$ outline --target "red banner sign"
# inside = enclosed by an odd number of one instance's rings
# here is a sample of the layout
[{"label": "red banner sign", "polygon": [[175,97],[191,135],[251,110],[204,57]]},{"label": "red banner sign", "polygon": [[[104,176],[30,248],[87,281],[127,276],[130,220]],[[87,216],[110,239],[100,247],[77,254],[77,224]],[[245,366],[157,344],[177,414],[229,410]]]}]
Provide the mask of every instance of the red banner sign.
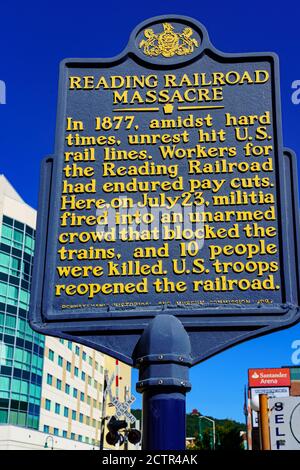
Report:
[{"label": "red banner sign", "polygon": [[287,368],[270,368],[266,369],[248,369],[248,377],[249,387],[263,387],[286,386],[290,386],[290,370]]}]

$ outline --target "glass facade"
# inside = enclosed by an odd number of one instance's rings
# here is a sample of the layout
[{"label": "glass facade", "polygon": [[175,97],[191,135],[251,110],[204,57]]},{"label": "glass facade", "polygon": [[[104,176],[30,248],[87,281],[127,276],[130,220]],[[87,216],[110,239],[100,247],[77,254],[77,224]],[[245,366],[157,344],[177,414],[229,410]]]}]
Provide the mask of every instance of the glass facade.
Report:
[{"label": "glass facade", "polygon": [[290,367],[290,372],[292,382],[293,381],[300,381],[300,367],[294,366],[295,367]]},{"label": "glass facade", "polygon": [[44,348],[44,337],[32,331],[27,320],[28,314],[33,258],[35,231],[31,227],[4,215],[0,232],[1,236],[0,243],[0,424],[10,424],[29,427],[38,430],[39,422]]}]

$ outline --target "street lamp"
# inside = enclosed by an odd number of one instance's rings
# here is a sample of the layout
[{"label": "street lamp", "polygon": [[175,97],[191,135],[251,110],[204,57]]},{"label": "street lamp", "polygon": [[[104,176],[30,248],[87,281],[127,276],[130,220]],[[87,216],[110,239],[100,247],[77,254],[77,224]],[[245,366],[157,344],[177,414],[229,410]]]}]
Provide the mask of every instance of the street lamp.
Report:
[{"label": "street lamp", "polygon": [[50,436],[47,436],[45,441],[44,448],[47,449],[49,447],[48,442],[48,440],[52,440],[51,441],[50,449],[53,450],[54,448],[54,441],[53,437],[49,435]]},{"label": "street lamp", "polygon": [[199,419],[199,437],[201,436],[202,439],[201,424],[201,419],[205,419],[210,422],[212,423],[213,429],[213,450],[215,450],[216,444],[216,433],[215,420],[206,416],[201,415],[199,411],[197,409],[193,409],[191,414],[198,417]]},{"label": "street lamp", "polygon": [[215,420],[214,420],[211,418],[204,416],[199,416],[199,420],[204,419],[205,419],[210,422],[212,423],[213,429],[213,450],[215,450],[216,440],[216,433],[215,424]]}]

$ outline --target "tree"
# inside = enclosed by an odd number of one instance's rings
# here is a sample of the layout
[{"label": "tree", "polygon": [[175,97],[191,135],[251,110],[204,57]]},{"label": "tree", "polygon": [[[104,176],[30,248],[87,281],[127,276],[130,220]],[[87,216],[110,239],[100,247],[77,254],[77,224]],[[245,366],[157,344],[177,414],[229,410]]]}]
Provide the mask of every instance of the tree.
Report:
[{"label": "tree", "polygon": [[[216,450],[220,449],[243,450],[242,439],[239,432],[245,431],[245,425],[229,419],[221,420],[215,420],[216,426]],[[196,438],[193,445],[193,449],[204,450],[209,450],[213,448],[213,433],[211,424],[202,418],[201,422],[200,424],[199,416],[194,413],[187,416],[187,436]]]}]

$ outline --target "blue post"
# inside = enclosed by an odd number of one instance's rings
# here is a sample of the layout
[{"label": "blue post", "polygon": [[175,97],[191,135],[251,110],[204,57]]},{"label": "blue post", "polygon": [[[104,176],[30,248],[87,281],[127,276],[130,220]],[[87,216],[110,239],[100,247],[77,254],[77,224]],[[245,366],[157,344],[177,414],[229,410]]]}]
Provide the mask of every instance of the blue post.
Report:
[{"label": "blue post", "polygon": [[188,378],[188,370],[191,365],[191,347],[189,337],[181,322],[173,315],[160,314],[152,320],[144,331],[135,350],[135,363],[139,370],[139,381],[136,387],[138,392],[143,393],[143,435],[142,446],[144,450],[184,450],[186,433],[186,408],[185,404],[186,394],[191,388]]}]

